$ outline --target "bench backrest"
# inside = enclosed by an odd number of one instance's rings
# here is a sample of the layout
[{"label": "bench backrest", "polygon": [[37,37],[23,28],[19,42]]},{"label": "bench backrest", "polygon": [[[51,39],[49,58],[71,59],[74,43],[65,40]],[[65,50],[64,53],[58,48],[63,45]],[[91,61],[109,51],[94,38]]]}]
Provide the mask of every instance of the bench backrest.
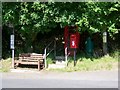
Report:
[{"label": "bench backrest", "polygon": [[24,61],[34,61],[43,60],[43,55],[42,54],[30,53],[32,54],[28,53],[27,54],[25,53],[21,53],[23,54],[19,54],[19,60]]},{"label": "bench backrest", "polygon": [[43,55],[41,54],[31,54],[30,57],[31,59],[36,60],[41,59],[39,60],[43,59]]}]

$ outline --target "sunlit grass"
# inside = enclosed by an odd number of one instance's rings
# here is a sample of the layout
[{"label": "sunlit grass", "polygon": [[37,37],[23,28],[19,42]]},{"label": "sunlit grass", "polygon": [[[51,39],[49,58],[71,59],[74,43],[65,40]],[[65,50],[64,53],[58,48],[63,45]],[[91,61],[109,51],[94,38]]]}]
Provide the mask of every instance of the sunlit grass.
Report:
[{"label": "sunlit grass", "polygon": [[2,65],[1,69],[0,67],[0,72],[6,72],[10,71],[12,60],[13,59],[9,58],[5,60],[1,60],[0,63],[0,65]]},{"label": "sunlit grass", "polygon": [[77,63],[75,67],[74,68],[74,64],[73,59],[69,64],[68,62],[68,66],[66,68],[58,69],[48,69],[51,71],[64,71],[68,72],[77,71],[89,71],[104,70],[117,70],[118,68],[118,60],[119,59],[115,58],[112,57],[108,55],[106,56],[105,56],[101,58],[96,58],[98,59],[93,58],[92,60],[89,58],[82,58],[82,62],[80,57],[77,61]]},{"label": "sunlit grass", "polygon": [[[75,67],[74,66],[74,62],[72,57],[70,58],[69,59],[68,66],[64,68],[60,69],[46,69],[49,71],[59,71],[66,72],[81,71],[89,71],[104,70],[117,70],[118,68],[118,61],[120,61],[118,58],[119,58],[118,52],[115,52],[110,55],[107,55],[100,58],[88,58],[84,57],[84,55],[82,56],[78,55],[77,58],[77,63]],[[2,63],[2,68],[0,68],[0,72],[9,72],[11,68],[11,63],[12,59],[10,58],[9,58],[5,60],[1,60],[0,62],[0,66]],[[52,64],[53,62],[52,58],[50,57],[47,58],[47,63]]]}]

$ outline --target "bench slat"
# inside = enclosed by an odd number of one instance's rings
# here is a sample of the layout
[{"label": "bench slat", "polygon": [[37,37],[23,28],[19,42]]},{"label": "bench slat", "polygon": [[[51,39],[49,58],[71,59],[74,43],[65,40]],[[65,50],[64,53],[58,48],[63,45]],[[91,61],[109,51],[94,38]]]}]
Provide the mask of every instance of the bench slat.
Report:
[{"label": "bench slat", "polygon": [[[23,60],[21,61],[30,62],[38,62],[38,60]],[[43,60],[39,60],[42,62],[43,62]]]},{"label": "bench slat", "polygon": [[38,65],[38,62],[18,62],[21,64],[33,65]]}]

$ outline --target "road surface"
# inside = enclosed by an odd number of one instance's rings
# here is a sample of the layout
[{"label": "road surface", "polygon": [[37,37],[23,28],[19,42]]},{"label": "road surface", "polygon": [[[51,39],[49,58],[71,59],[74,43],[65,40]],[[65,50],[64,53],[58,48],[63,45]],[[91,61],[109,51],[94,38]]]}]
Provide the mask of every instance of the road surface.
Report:
[{"label": "road surface", "polygon": [[116,70],[114,71],[105,71],[83,72],[67,72],[63,73],[55,72],[43,72],[45,71],[37,72],[19,72],[3,73],[2,76],[2,88],[118,88],[118,71]]}]

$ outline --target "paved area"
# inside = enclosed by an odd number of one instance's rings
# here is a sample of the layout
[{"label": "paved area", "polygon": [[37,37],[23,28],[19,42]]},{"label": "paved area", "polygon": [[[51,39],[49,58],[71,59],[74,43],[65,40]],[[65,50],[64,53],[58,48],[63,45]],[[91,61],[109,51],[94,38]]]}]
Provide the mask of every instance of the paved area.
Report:
[{"label": "paved area", "polygon": [[52,88],[117,88],[118,86],[118,71],[116,70],[112,71],[97,71],[81,72],[63,72],[65,73],[59,72],[55,72],[39,71],[41,72],[35,71],[24,71],[16,72],[6,73],[2,73],[2,87],[7,88],[14,88],[12,87],[21,88],[47,88],[45,87]]}]

